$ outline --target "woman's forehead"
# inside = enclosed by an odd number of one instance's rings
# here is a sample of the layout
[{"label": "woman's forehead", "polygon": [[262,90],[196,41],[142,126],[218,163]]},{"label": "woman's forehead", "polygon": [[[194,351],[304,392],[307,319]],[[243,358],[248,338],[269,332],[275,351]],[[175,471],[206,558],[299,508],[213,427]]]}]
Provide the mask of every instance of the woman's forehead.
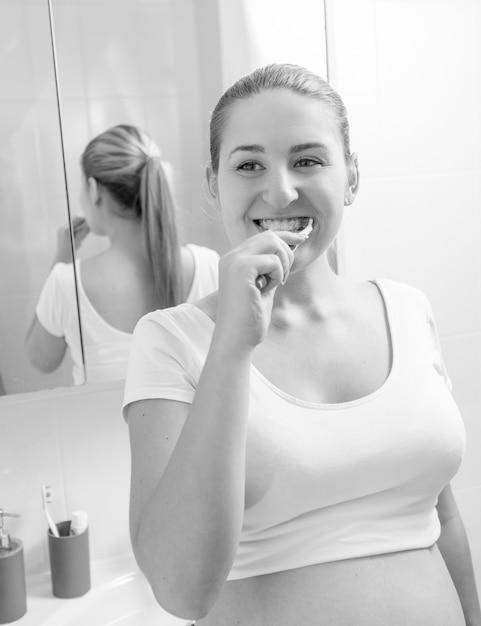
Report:
[{"label": "woman's forehead", "polygon": [[277,89],[273,90],[265,90],[248,98],[240,99],[230,105],[225,120],[222,136],[222,144],[261,142],[266,141],[304,142],[321,141],[329,143],[335,140],[340,140],[339,124],[331,106],[319,99],[292,92],[286,89]]}]

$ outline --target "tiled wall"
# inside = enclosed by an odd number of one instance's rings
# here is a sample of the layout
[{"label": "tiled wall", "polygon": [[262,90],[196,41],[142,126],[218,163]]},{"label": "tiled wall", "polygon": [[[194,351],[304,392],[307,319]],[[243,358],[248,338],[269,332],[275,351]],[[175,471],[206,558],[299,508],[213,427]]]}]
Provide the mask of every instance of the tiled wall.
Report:
[{"label": "tiled wall", "polygon": [[341,263],[347,275],[358,278],[385,277],[416,285],[428,295],[434,310],[446,363],[467,430],[468,446],[465,461],[453,484],[469,535],[479,583],[481,585],[481,373],[481,121],[481,85],[479,70],[481,63],[481,5],[478,0],[445,0],[435,3],[429,0],[326,0],[327,13],[330,80],[342,95],[349,111],[352,130],[352,148],[359,156],[361,183],[357,201],[347,209],[341,249]]}]

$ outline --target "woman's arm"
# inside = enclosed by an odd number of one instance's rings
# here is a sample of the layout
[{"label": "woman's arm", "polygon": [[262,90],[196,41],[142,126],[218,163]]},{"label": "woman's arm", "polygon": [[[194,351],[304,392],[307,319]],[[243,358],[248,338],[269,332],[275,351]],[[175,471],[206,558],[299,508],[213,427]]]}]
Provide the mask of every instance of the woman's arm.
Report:
[{"label": "woman's arm", "polygon": [[[38,319],[37,315],[34,315],[27,334],[25,343],[27,355],[33,366],[43,373],[50,373],[56,370],[61,364],[64,358],[67,347],[64,337],[53,335],[44,328]],[[59,262],[72,263],[71,228],[67,225],[57,229],[57,245],[52,267]],[[73,217],[72,222],[72,227],[75,249],[79,247],[89,232],[89,227],[84,217]]]},{"label": "woman's arm", "polygon": [[33,366],[43,373],[51,373],[60,366],[64,358],[67,347],[64,337],[59,337],[51,334],[43,327],[35,314],[27,335],[25,344],[27,355]]},{"label": "woman's arm", "polygon": [[450,485],[447,485],[441,493],[438,500],[437,508],[441,524],[441,535],[438,541],[438,546],[450,573],[460,598],[466,621],[466,626],[481,626],[481,612],[470,551],[466,533]]},{"label": "woman's arm", "polygon": [[249,354],[231,353],[213,341],[192,406],[174,401],[149,400],[133,403],[128,410],[132,457],[131,512],[131,533],[134,552],[141,568],[150,582],[158,602],[167,610],[183,618],[198,619],[206,615],[214,603],[226,579],[236,554],[243,520],[245,476],[245,451],[250,359]]}]

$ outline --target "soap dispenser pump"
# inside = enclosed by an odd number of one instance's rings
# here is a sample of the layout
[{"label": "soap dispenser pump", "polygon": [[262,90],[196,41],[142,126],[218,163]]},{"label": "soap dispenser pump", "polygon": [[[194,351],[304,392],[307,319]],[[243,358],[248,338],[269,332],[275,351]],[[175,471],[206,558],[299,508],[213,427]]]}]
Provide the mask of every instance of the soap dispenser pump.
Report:
[{"label": "soap dispenser pump", "polygon": [[4,525],[4,517],[21,517],[17,514],[7,513],[0,509],[0,624],[8,624],[20,618],[25,614],[27,609],[26,600],[26,584],[23,545],[19,539],[11,538],[9,532]]}]

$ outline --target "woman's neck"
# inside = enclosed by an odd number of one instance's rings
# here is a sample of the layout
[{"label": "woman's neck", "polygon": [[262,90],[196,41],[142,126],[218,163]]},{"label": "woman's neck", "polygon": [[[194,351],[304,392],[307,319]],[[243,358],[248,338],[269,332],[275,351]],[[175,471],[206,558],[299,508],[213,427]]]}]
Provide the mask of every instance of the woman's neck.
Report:
[{"label": "woman's neck", "polygon": [[112,249],[123,251],[133,252],[143,250],[143,235],[140,219],[128,219],[115,217],[110,221],[107,235],[110,240]]}]

